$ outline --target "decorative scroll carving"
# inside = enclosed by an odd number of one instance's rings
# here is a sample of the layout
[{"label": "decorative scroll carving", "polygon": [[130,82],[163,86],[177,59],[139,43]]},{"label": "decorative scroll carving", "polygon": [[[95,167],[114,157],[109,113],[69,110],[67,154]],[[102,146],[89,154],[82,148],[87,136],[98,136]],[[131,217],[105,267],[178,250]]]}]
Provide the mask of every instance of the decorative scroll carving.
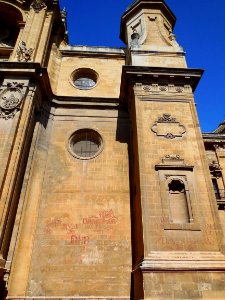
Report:
[{"label": "decorative scroll carving", "polygon": [[174,139],[176,136],[171,133],[166,133],[168,134],[164,135],[165,138],[170,139]]},{"label": "decorative scroll carving", "polygon": [[[150,94],[169,94],[173,93],[174,94],[191,93],[192,91],[192,89],[190,85],[183,85],[185,86],[179,85],[174,85],[170,84],[166,85],[151,84],[149,85],[142,85],[141,88],[143,92]],[[137,87],[140,89],[140,86]]]},{"label": "decorative scroll carving", "polygon": [[171,155],[166,155],[164,159],[176,160],[180,160],[181,159],[180,155],[174,154],[169,154]]},{"label": "decorative scroll carving", "polygon": [[172,174],[174,175],[170,174],[171,175],[167,174],[165,175],[164,175],[166,180],[170,178],[177,180],[179,180],[183,182],[184,181],[188,182],[187,181],[187,176],[185,175],[179,175],[179,176]]},{"label": "decorative scroll carving", "polygon": [[43,0],[34,0],[31,5],[31,6],[34,10],[37,14],[40,10],[41,10],[46,7],[45,1]]},{"label": "decorative scroll carving", "polygon": [[210,163],[209,168],[211,173],[214,177],[218,178],[222,176],[222,169],[218,162],[217,162],[214,160]]},{"label": "decorative scroll carving", "polygon": [[163,116],[158,118],[158,122],[165,123],[167,123],[176,122],[176,118],[171,117],[171,114],[164,113]]},{"label": "decorative scroll carving", "polygon": [[14,117],[16,113],[20,108],[20,105],[22,101],[24,95],[22,90],[23,88],[23,84],[21,83],[13,82],[7,84],[7,88],[0,94],[0,118],[2,118],[6,120]]},{"label": "decorative scroll carving", "polygon": [[30,48],[28,49],[26,48],[26,44],[23,40],[18,47],[17,51],[17,55],[18,61],[23,62],[27,62],[31,60],[31,57],[33,53],[34,49]]},{"label": "decorative scroll carving", "polygon": [[184,165],[184,161],[183,157],[182,159],[180,155],[176,154],[170,154],[166,155],[163,159],[162,157],[162,164],[171,165]]},{"label": "decorative scroll carving", "polygon": [[143,91],[146,92],[151,92],[152,90],[151,86],[149,85],[144,85],[143,87]]},{"label": "decorative scroll carving", "polygon": [[167,92],[168,91],[168,87],[166,86],[159,86],[159,91],[163,92]]},{"label": "decorative scroll carving", "polygon": [[162,137],[168,139],[182,138],[186,131],[185,127],[182,125],[177,121],[176,122],[176,118],[172,117],[171,114],[164,113],[162,117],[159,117],[157,121],[155,122],[151,128],[151,129],[157,136]]}]

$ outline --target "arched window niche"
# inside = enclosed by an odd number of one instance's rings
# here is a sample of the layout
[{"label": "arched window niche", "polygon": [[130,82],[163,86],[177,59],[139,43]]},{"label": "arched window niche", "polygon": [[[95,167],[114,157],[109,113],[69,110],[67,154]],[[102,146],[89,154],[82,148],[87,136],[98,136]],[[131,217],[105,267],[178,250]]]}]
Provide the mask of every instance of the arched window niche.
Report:
[{"label": "arched window niche", "polygon": [[172,177],[167,181],[168,190],[169,198],[168,196],[169,204],[169,218],[171,223],[180,224],[185,224],[190,223],[192,219],[191,215],[191,209],[189,200],[189,196],[186,181],[180,178]]},{"label": "arched window niche", "polygon": [[12,52],[15,46],[20,30],[21,27],[23,23],[23,18],[22,14],[19,9],[13,6],[6,3],[0,3],[0,60],[7,60]]},{"label": "arched window niche", "polygon": [[159,180],[160,198],[161,204],[163,217],[162,222],[164,230],[200,230],[199,217],[199,213],[197,200],[196,181],[194,171],[194,166],[187,163],[185,161],[180,155],[174,154],[170,154],[162,158],[162,162],[155,165],[155,170],[157,171]]}]

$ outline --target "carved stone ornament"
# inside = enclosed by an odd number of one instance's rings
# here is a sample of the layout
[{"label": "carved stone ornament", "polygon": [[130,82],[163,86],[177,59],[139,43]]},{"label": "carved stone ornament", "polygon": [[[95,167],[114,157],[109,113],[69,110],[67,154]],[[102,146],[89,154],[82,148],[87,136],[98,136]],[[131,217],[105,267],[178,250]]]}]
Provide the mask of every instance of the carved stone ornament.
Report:
[{"label": "carved stone ornament", "polygon": [[176,118],[171,117],[171,114],[164,113],[163,116],[158,118],[158,122],[165,123],[176,122]]},{"label": "carved stone ornament", "polygon": [[169,154],[171,155],[166,155],[164,159],[176,160],[180,160],[181,159],[180,155],[174,154]]},{"label": "carved stone ornament", "polygon": [[151,129],[158,137],[162,137],[167,139],[171,139],[182,138],[186,131],[185,127],[182,125],[177,121],[176,122],[176,118],[172,117],[171,114],[165,113],[164,112],[163,116],[159,117],[157,121],[155,122],[151,128]]},{"label": "carved stone ornament", "polygon": [[184,164],[184,159],[182,159],[180,155],[176,154],[169,154],[165,156],[162,160],[162,164],[170,164],[174,165],[175,164],[177,165]]},{"label": "carved stone ornament", "polygon": [[31,5],[31,6],[34,10],[37,14],[40,10],[41,10],[46,7],[45,1],[43,0],[34,0]]},{"label": "carved stone ornament", "polygon": [[24,96],[24,94],[22,90],[23,88],[23,83],[12,82],[7,84],[7,88],[1,92],[0,97],[0,118],[2,118],[6,120],[14,117],[16,113],[20,110],[20,105]]},{"label": "carved stone ornament", "polygon": [[186,93],[184,94],[191,93],[192,93],[192,89],[190,85],[183,85],[185,86],[179,85],[165,84],[163,85],[155,84],[152,84],[148,85],[142,85],[137,86],[137,88],[148,94],[179,94]]},{"label": "carved stone ornament", "polygon": [[34,49],[30,48],[28,49],[26,48],[26,44],[23,40],[18,47],[17,52],[17,57],[18,61],[23,62],[27,62],[31,60],[31,57],[33,53]]},{"label": "carved stone ornament", "polygon": [[222,171],[221,173],[222,169],[221,166],[214,160],[210,163],[209,168],[211,173],[214,177],[218,178],[222,176]]},{"label": "carved stone ornament", "polygon": [[178,175],[172,175],[166,174],[165,177],[166,180],[170,178],[174,179],[172,180],[177,180],[183,182],[183,181],[187,181],[187,176],[186,175],[182,175],[176,176]]}]

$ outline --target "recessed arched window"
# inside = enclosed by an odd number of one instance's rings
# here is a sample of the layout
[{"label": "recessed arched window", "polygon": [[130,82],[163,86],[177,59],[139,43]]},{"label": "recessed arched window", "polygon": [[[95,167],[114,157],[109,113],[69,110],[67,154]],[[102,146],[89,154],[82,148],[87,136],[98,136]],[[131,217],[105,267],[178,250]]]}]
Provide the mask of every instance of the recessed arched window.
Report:
[{"label": "recessed arched window", "polygon": [[23,19],[21,12],[14,7],[6,3],[0,3],[0,59],[9,58],[9,57],[12,52],[18,37],[20,29]]},{"label": "recessed arched window", "polygon": [[69,150],[71,154],[77,158],[82,159],[90,159],[96,157],[102,150],[103,145],[103,141],[102,138],[98,132],[92,129],[80,129],[75,132],[70,138],[69,143]]},{"label": "recessed arched window", "polygon": [[170,219],[172,223],[182,224],[189,223],[190,219],[188,207],[187,198],[184,182],[179,179],[173,179],[173,180],[169,182],[168,186],[169,194],[169,201]]},{"label": "recessed arched window", "polygon": [[94,70],[87,68],[81,68],[76,70],[72,73],[71,78],[72,84],[78,89],[84,90],[88,90],[93,88],[96,86],[98,79],[98,75]]}]

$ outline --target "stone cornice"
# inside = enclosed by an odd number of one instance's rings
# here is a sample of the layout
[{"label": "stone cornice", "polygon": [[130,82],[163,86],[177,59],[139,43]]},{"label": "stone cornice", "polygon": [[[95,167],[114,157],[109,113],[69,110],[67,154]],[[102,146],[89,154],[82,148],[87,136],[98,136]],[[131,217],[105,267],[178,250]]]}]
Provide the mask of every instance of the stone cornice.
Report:
[{"label": "stone cornice", "polygon": [[166,85],[171,84],[179,86],[181,85],[186,86],[190,86],[194,92],[205,70],[199,69],[173,68],[151,67],[128,66],[124,66],[122,71],[122,75],[120,95],[120,100],[121,98],[122,102],[127,94],[128,89],[132,86],[132,87],[136,84],[141,84],[145,85],[158,84]]},{"label": "stone cornice", "polygon": [[225,134],[209,133],[203,133],[202,135],[204,142],[210,142],[215,143],[222,140],[225,141]]},{"label": "stone cornice", "polygon": [[107,57],[107,58],[111,57],[116,58],[121,58],[125,60],[125,56],[126,56],[124,48],[101,47],[78,46],[72,46],[68,45],[61,48],[59,50],[62,56],[66,56],[71,57],[69,56],[96,57]]}]

